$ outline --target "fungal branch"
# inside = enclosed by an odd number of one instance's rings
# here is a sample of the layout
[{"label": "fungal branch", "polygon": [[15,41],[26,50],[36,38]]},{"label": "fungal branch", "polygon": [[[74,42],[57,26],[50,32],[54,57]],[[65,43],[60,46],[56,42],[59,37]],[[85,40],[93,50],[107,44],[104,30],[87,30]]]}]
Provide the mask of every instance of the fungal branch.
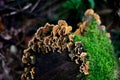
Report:
[{"label": "fungal branch", "polygon": [[[85,49],[83,47],[83,43],[80,41],[75,41],[75,35],[84,36],[84,32],[89,25],[89,24],[91,20],[95,20],[99,26],[101,23],[100,18],[93,10],[89,9],[85,12],[85,15],[83,19],[83,22],[78,24],[78,29],[73,33],[71,33],[72,29],[72,27],[67,24],[66,21],[62,20],[59,20],[57,25],[55,25],[51,24],[51,25],[47,23],[44,27],[40,27],[37,31],[32,39],[32,40],[29,41],[28,48],[24,50],[24,55],[23,53],[22,62],[27,66],[24,68],[24,72],[21,77],[22,80],[34,80],[35,78],[35,72],[36,56],[36,52],[40,54],[49,54],[51,52],[60,52],[58,53],[63,54],[62,52],[67,49],[68,53],[68,55],[71,59],[71,61],[73,61],[78,65],[80,66],[78,70],[86,75],[90,74],[89,73],[88,68],[89,70],[89,61],[87,61],[87,53]],[[104,29],[104,27],[100,27],[100,29]]]}]

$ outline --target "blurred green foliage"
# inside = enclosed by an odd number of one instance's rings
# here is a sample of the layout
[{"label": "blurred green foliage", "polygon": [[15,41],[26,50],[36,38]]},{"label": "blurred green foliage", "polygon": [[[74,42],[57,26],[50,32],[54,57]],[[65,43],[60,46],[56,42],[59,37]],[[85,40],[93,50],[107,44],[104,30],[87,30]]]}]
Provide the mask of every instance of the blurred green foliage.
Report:
[{"label": "blurred green foliage", "polygon": [[79,10],[81,6],[82,8],[83,6],[81,5],[86,5],[84,6],[89,5],[90,8],[94,8],[95,4],[94,0],[85,0],[90,3],[86,4],[85,4],[84,0],[66,0],[68,1],[64,2],[63,6],[64,8],[73,9]]},{"label": "blurred green foliage", "polygon": [[93,0],[65,0],[62,4],[61,2],[61,6],[58,11],[59,12],[55,12],[57,13],[54,17],[54,19],[58,20],[59,19],[64,19],[69,23],[70,22],[72,26],[76,26],[73,24],[80,22],[82,19],[83,15],[85,11],[86,10],[90,8],[94,9],[95,5],[95,1]]},{"label": "blurred green foliage", "polygon": [[[116,30],[112,30],[111,33],[115,35],[113,35],[114,37],[113,36],[112,41],[114,48],[115,56],[117,57],[117,61],[118,65],[117,63],[118,69],[118,73],[120,70],[120,61],[118,59],[120,56],[120,31]],[[118,76],[120,76],[119,74]]]},{"label": "blurred green foliage", "polygon": [[115,53],[116,56],[120,55],[120,46],[119,48],[120,42],[119,40],[120,36],[120,31],[116,30],[112,30],[111,33],[115,35],[112,35],[115,37],[112,38],[112,42],[114,46],[114,50],[116,54]]},{"label": "blurred green foliage", "polygon": [[90,4],[90,7],[93,8],[95,7],[95,3],[94,0],[88,0]]}]

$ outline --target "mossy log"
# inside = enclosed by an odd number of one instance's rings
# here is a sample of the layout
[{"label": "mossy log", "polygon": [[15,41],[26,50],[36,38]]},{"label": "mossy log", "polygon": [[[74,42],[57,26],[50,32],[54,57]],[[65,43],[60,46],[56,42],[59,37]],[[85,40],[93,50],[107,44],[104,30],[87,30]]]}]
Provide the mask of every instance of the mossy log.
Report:
[{"label": "mossy log", "polygon": [[60,20],[58,21],[58,25],[51,25],[47,23],[44,27],[39,28],[35,34],[35,36],[29,42],[28,47],[24,52],[22,59],[23,63],[25,63],[26,67],[25,66],[24,72],[21,76],[22,80],[114,80],[116,79],[115,70],[115,60],[113,56],[113,52],[114,53],[110,38],[110,34],[106,32],[105,26],[101,25],[101,21],[99,15],[95,13],[92,9],[90,9],[85,12],[83,19],[83,22],[78,24],[78,28],[74,33],[70,32],[72,31],[72,27],[67,24],[64,20]]}]

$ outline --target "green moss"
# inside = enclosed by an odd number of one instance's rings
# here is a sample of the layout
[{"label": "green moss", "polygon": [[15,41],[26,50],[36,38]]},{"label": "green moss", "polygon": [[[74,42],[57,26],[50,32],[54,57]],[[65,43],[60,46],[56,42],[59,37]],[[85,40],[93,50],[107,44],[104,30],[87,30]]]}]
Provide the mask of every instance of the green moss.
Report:
[{"label": "green moss", "polygon": [[100,30],[98,29],[98,25],[95,20],[92,20],[89,24],[88,29],[87,27],[84,33],[84,36],[79,36],[74,34],[72,35],[75,35],[74,42],[81,41],[83,43],[84,47],[85,48],[87,52],[89,57],[88,60],[90,63],[89,71],[89,75],[86,76],[86,80],[114,80],[115,78],[114,73],[115,67],[114,63],[115,65],[115,60],[113,56],[114,50],[113,52],[113,48],[110,42],[110,39],[106,36],[106,32],[102,30]]}]

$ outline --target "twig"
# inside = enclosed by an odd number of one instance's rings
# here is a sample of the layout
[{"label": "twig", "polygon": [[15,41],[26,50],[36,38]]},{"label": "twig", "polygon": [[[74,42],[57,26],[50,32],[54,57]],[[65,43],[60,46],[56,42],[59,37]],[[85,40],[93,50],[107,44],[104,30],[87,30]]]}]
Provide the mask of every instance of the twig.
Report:
[{"label": "twig", "polygon": [[5,56],[1,53],[0,52],[0,57],[5,60]]},{"label": "twig", "polygon": [[20,10],[22,9],[21,4],[20,6],[19,0],[16,0],[16,1],[18,5]]},{"label": "twig", "polygon": [[32,8],[30,12],[31,14],[33,12],[40,2],[40,0],[38,0]]},{"label": "twig", "polygon": [[29,4],[25,6],[20,10],[16,10],[12,12],[8,13],[7,13],[1,16],[9,16],[14,15],[20,12],[22,12],[26,10],[32,6],[32,4],[30,2]]},{"label": "twig", "polygon": [[32,4],[30,2],[29,4],[23,7],[21,11],[22,11],[26,10],[32,6]]},{"label": "twig", "polygon": [[[53,2],[47,2],[43,5],[45,6],[41,6],[40,9],[39,9],[35,12],[43,11],[44,13],[44,9],[45,11],[47,7],[52,7],[54,4],[55,8],[57,6],[57,3],[60,3],[56,0],[51,1]],[[56,6],[55,6],[55,5],[56,5]]]},{"label": "twig", "polygon": [[18,9],[7,5],[1,6],[2,10],[1,8],[0,11],[4,10],[5,9],[16,10],[16,11],[20,9]]},{"label": "twig", "polygon": [[109,29],[113,23],[113,19],[110,23],[109,25],[108,23],[107,30],[109,30]]},{"label": "twig", "polygon": [[109,14],[113,11],[110,9],[104,9],[102,10],[97,12],[97,13],[102,15],[107,14]]}]

